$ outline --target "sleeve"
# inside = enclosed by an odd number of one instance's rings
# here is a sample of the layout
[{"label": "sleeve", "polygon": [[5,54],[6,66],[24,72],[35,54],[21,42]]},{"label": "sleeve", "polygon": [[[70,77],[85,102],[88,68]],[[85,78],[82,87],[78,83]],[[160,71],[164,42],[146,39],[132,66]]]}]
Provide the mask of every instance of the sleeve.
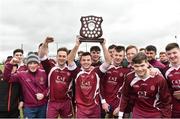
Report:
[{"label": "sleeve", "polygon": [[162,103],[159,108],[160,108],[160,109],[162,113],[162,117],[167,118],[171,118],[171,104],[172,98],[168,88],[166,80],[163,80],[165,79],[161,76],[159,76],[160,81],[159,82],[159,88],[160,102]]},{"label": "sleeve", "polygon": [[11,73],[13,68],[13,65],[9,63],[8,62],[5,66],[4,73],[3,74],[3,78],[8,81],[11,82],[18,82],[20,77],[19,76],[17,72],[13,73]]},{"label": "sleeve", "polygon": [[120,112],[124,112],[126,107],[128,104],[129,98],[130,100],[130,95],[129,94],[131,93],[129,93],[131,89],[130,82],[129,82],[127,77],[125,77],[125,80],[122,87],[120,99],[119,105],[120,109]]},{"label": "sleeve", "polygon": [[105,62],[102,64],[101,64],[99,68],[101,72],[105,73],[108,69],[110,65],[111,64],[109,64]]},{"label": "sleeve", "polygon": [[51,69],[54,65],[55,64],[52,64],[47,58],[44,60],[41,59],[41,63],[47,75],[48,75]]}]

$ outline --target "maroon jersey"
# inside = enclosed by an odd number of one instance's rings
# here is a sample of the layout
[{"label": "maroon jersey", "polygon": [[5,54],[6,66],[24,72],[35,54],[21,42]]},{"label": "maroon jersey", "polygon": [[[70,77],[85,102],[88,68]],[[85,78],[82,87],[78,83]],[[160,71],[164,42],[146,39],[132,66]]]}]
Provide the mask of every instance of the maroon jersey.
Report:
[{"label": "maroon jersey", "polygon": [[[166,76],[167,80],[171,93],[172,94],[175,92],[173,91],[179,91],[180,89],[180,66],[176,67],[173,67],[173,66],[166,71]],[[180,118],[180,100],[175,99],[172,95],[172,102],[173,106],[172,107],[172,116],[174,117],[176,115],[173,115],[174,114],[178,114],[179,115],[178,117]]]},{"label": "maroon jersey", "polygon": [[76,67],[76,71],[72,72],[74,73],[75,81],[75,91],[76,107],[76,117],[79,118],[96,118],[100,117],[100,109],[99,100],[100,100],[99,96],[99,92],[100,78],[102,78],[102,77],[107,70],[107,69],[109,66],[109,64],[104,63],[99,67],[91,67],[89,71],[87,72],[83,69],[81,67],[81,69],[75,66],[77,65],[73,64],[75,65],[71,65],[71,67]]},{"label": "maroon jersey", "polygon": [[[118,107],[119,104],[118,105],[117,103],[119,103],[119,96],[119,92],[123,84],[125,75],[131,70],[128,68],[124,68],[121,66],[116,67],[113,65],[111,65],[106,73],[104,77],[101,81],[101,87],[102,85],[101,92],[102,98],[106,100],[106,102],[112,106],[113,108],[113,109],[117,107]],[[116,102],[116,104],[117,105],[113,105],[115,104]]]},{"label": "maroon jersey", "polygon": [[140,79],[135,73],[131,73],[126,77],[124,85],[122,89],[122,93],[120,101],[120,112],[124,112],[124,110],[129,100],[130,96],[129,94],[133,94],[135,97],[135,104],[133,108],[133,117],[136,118],[156,118],[167,117],[165,118],[171,117],[171,97],[166,81],[162,76],[158,75],[157,75],[153,77],[150,76],[144,79]]},{"label": "maroon jersey", "polygon": [[67,66],[66,66],[62,69],[58,66],[54,66],[54,64],[53,64],[48,60],[46,60],[41,62],[46,72],[47,74],[48,72],[48,85],[50,89],[50,101],[54,101],[61,102],[68,99],[69,98],[71,97],[68,94],[69,89],[70,91],[71,84],[70,86],[72,79],[71,74],[72,74],[70,70],[69,70]]},{"label": "maroon jersey", "polygon": [[76,103],[79,105],[85,106],[89,107],[95,105],[99,103],[99,99],[98,101],[99,95],[98,97],[99,92],[100,76],[101,78],[103,74],[99,69],[99,67],[95,68],[94,67],[91,71],[87,72],[84,71],[79,69],[78,73],[75,80],[76,86],[75,84],[76,88],[75,90],[76,96]]}]

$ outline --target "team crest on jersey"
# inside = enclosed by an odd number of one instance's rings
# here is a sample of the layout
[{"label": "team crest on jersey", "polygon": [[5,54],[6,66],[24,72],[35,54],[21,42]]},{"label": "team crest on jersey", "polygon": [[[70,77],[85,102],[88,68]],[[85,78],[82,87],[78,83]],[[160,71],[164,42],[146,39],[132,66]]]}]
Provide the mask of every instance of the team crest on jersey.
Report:
[{"label": "team crest on jersey", "polygon": [[91,75],[91,79],[94,79],[94,75]]},{"label": "team crest on jersey", "polygon": [[70,72],[68,72],[66,73],[68,77],[70,76]]},{"label": "team crest on jersey", "polygon": [[123,73],[122,72],[118,75],[121,77],[123,77]]},{"label": "team crest on jersey", "polygon": [[155,90],[155,86],[153,84],[150,88],[150,90],[154,91]]},{"label": "team crest on jersey", "polygon": [[40,77],[39,83],[42,84],[44,84],[44,78],[42,77]]}]

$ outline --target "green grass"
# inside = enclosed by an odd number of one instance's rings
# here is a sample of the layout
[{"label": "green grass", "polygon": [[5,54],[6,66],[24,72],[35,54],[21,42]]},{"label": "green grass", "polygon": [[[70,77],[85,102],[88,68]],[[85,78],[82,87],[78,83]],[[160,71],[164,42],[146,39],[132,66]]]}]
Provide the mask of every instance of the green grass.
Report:
[{"label": "green grass", "polygon": [[3,70],[3,66],[4,67],[1,63],[0,65],[0,70]]}]

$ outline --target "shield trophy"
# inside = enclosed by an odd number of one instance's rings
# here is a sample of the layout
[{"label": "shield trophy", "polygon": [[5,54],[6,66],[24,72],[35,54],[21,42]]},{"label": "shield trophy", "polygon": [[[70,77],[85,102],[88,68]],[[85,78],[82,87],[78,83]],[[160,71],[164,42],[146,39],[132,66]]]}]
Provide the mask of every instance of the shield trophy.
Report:
[{"label": "shield trophy", "polygon": [[80,42],[98,42],[102,43],[104,40],[103,38],[99,38],[101,37],[103,33],[102,31],[101,24],[103,20],[102,17],[99,17],[91,15],[92,16],[82,16],[80,20],[81,22],[80,37],[81,35]]}]

